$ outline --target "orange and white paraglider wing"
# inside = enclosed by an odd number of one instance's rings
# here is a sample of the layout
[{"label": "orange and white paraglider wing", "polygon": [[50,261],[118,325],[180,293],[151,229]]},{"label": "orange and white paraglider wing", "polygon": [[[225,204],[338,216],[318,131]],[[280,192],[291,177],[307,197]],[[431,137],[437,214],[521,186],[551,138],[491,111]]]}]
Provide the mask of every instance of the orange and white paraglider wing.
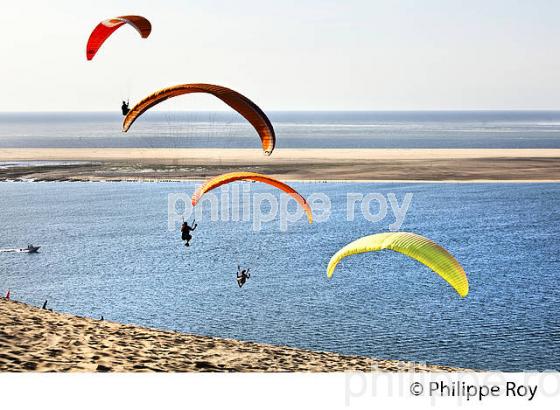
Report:
[{"label": "orange and white paraglider wing", "polygon": [[86,52],[87,60],[92,60],[95,55],[107,38],[111,36],[117,29],[126,24],[129,24],[138,31],[142,38],[147,38],[151,32],[151,23],[145,18],[141,16],[130,15],[128,16],[121,16],[105,20],[99,23],[91,33],[86,46]]},{"label": "orange and white paraglider wing", "polygon": [[225,87],[217,85],[197,83],[199,84],[184,84],[174,86],[160,90],[148,96],[142,100],[131,109],[123,121],[123,132],[127,132],[133,123],[145,112],[156,105],[170,98],[185,94],[196,93],[205,93],[210,94],[218,98],[235,110],[247,120],[255,129],[260,137],[263,149],[266,155],[270,155],[274,149],[276,140],[274,129],[270,121],[264,112],[254,103],[250,99],[235,91]]},{"label": "orange and white paraglider wing", "polygon": [[217,188],[225,184],[237,181],[253,181],[262,182],[275,187],[281,190],[289,195],[303,208],[306,213],[309,223],[312,223],[313,219],[311,208],[305,198],[290,186],[274,178],[262,174],[250,172],[233,172],[220,175],[211,179],[196,190],[192,197],[192,205],[195,206],[205,193]]}]

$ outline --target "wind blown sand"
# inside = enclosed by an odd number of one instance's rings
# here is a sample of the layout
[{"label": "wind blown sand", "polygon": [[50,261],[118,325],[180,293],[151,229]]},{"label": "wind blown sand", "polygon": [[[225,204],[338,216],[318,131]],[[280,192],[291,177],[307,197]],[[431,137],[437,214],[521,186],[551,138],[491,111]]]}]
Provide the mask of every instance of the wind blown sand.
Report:
[{"label": "wind blown sand", "polygon": [[0,150],[0,161],[84,161],[80,164],[29,166],[22,165],[0,170],[0,180],[77,180],[81,181],[114,180],[198,180],[233,171],[255,171],[286,180],[328,180],[383,181],[514,182],[560,182],[560,149],[276,149],[269,158],[257,149],[186,149],[148,148],[82,148],[39,148],[25,149],[5,148]]},{"label": "wind blown sand", "polygon": [[17,372],[27,371],[50,372],[148,372],[152,371],[175,372],[332,372],[355,371],[365,372],[378,371],[394,372],[399,371],[434,372],[463,371],[464,369],[391,360],[378,360],[366,357],[340,355],[335,353],[317,352],[287,347],[200,336],[146,328],[74,316],[41,309],[17,302],[0,299],[0,371]]}]

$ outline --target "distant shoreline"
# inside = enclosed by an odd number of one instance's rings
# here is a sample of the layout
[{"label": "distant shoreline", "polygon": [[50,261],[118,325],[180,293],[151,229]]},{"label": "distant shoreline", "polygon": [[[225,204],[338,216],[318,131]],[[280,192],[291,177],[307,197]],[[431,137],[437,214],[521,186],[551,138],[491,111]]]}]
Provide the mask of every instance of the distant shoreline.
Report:
[{"label": "distant shoreline", "polygon": [[196,181],[227,172],[242,170],[264,173],[288,181],[337,182],[370,182],[427,183],[438,182],[461,183],[560,183],[560,149],[276,149],[269,158],[257,149],[226,149],[108,148],[95,149],[85,148],[40,148],[26,149],[0,149],[0,162],[50,161],[75,162],[71,164],[53,164],[42,166],[25,166],[0,169],[0,180],[77,181]]}]

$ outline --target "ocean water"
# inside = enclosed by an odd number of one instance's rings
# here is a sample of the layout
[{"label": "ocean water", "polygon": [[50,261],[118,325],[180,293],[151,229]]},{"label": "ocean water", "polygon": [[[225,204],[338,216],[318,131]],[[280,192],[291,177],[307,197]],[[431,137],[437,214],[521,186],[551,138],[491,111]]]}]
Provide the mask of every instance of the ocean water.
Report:
[{"label": "ocean water", "polygon": [[[473,368],[510,371],[560,369],[560,184],[407,184],[293,183],[302,194],[323,193],[330,197],[332,213],[328,221],[309,225],[304,219],[292,223],[282,232],[277,219],[263,224],[262,231],[252,231],[250,222],[200,220],[190,248],[183,247],[178,230],[168,230],[168,194],[175,193],[191,194],[195,183],[5,183],[0,183],[0,248],[24,246],[29,242],[43,247],[38,255],[0,253],[0,292],[11,290],[12,298],[40,306],[46,298],[54,310],[92,317],[199,334],[390,359],[400,359]],[[358,213],[354,221],[346,221],[347,193],[394,193],[400,205],[406,193],[413,193],[411,205],[401,229],[425,235],[447,247],[462,264],[470,280],[470,294],[463,300],[432,271],[402,255],[390,251],[351,256],[340,264],[332,280],[327,280],[325,270],[330,256],[342,246],[363,235],[386,231],[394,220],[391,211],[385,219],[370,223]],[[253,276],[241,290],[235,282],[236,265],[250,266]],[[251,184],[251,193],[278,193],[260,184]]]},{"label": "ocean water", "polygon": [[[560,148],[560,112],[526,111],[476,111],[472,112],[272,112],[268,114],[277,132],[277,148]],[[122,116],[118,110],[113,113],[0,113],[0,148],[15,147],[142,147],[146,148],[165,147],[209,147],[256,148],[260,146],[256,133],[246,121],[235,112],[171,112],[155,111],[144,114],[125,135],[121,131]]]}]

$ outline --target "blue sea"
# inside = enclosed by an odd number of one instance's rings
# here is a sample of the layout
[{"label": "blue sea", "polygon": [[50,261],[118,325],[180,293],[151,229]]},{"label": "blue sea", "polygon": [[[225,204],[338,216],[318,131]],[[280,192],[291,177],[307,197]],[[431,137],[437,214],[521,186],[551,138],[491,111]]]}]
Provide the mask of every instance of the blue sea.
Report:
[{"label": "blue sea", "polygon": [[[277,133],[277,148],[560,148],[560,111],[482,111],[462,112],[450,111],[426,112],[272,112],[268,113]],[[233,112],[177,112],[151,111],[143,115],[132,127],[126,135],[121,132],[122,117],[118,108],[114,113],[0,113],[0,148],[15,147],[67,147],[71,148],[90,147],[142,147],[146,148],[167,147],[182,147],[259,148],[260,144],[256,133],[242,117]]]},{"label": "blue sea", "polygon": [[[192,194],[195,183],[21,183],[0,182],[0,248],[24,246],[29,242],[43,246],[39,254],[0,253],[0,292],[11,290],[12,298],[39,306],[46,300],[53,309],[74,314],[177,331],[389,359],[408,360],[488,370],[560,370],[560,184],[293,183],[304,196],[322,192],[331,199],[331,215],[326,222],[309,224],[304,219],[291,223],[284,232],[275,218],[254,232],[250,222],[212,221],[207,216],[200,219],[190,248],[183,247],[178,229],[168,229],[168,194]],[[347,193],[394,195],[400,205],[408,192],[414,195],[400,230],[423,234],[448,248],[462,264],[470,281],[470,294],[463,300],[440,277],[410,258],[389,251],[357,255],[343,260],[330,281],[325,272],[330,256],[342,246],[359,237],[388,230],[395,219],[390,211],[384,219],[372,223],[358,213],[354,221],[347,221]],[[242,289],[236,285],[235,274],[238,264],[251,268],[252,276]],[[268,193],[278,196],[276,191],[260,184],[250,184],[252,193]],[[554,143],[541,134],[533,140],[545,145]]]}]

